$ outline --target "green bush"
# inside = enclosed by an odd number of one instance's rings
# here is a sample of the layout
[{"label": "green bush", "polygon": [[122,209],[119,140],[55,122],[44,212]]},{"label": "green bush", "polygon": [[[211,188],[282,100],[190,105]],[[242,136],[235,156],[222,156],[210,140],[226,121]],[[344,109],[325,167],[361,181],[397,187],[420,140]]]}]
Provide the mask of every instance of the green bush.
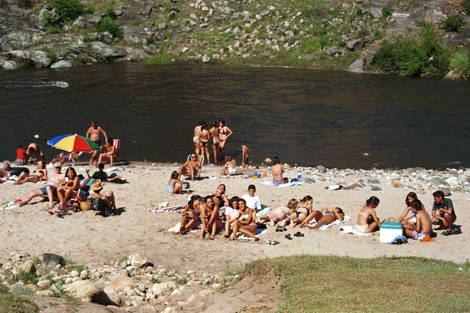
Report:
[{"label": "green bush", "polygon": [[470,77],[470,54],[466,52],[462,51],[463,52],[457,52],[453,54],[450,58],[450,65],[449,63],[450,68],[454,73],[459,75],[462,78],[466,79]]},{"label": "green bush", "polygon": [[73,20],[75,19],[83,13],[85,9],[83,5],[81,4],[79,0],[49,0],[49,3],[55,8],[57,13],[61,16],[62,19],[67,20]]},{"label": "green bush", "polygon": [[469,15],[470,15],[470,0],[463,0],[461,3],[461,5],[466,13]]},{"label": "green bush", "polygon": [[456,32],[460,31],[463,25],[464,18],[462,15],[458,14],[450,14],[442,23],[443,28],[447,31]]},{"label": "green bush", "polygon": [[392,12],[389,7],[385,6],[383,6],[381,12],[382,10],[382,17],[386,19],[388,17],[392,15]]},{"label": "green bush", "polygon": [[95,27],[98,32],[102,32],[106,31],[113,35],[113,37],[120,38],[124,37],[123,36],[123,32],[122,30],[115,20],[107,16],[108,17],[105,17],[97,23],[96,22]]},{"label": "green bush", "polygon": [[150,57],[144,59],[143,62],[145,64],[155,64],[166,65],[171,64],[171,55],[165,54],[161,54],[163,55],[157,55]]}]

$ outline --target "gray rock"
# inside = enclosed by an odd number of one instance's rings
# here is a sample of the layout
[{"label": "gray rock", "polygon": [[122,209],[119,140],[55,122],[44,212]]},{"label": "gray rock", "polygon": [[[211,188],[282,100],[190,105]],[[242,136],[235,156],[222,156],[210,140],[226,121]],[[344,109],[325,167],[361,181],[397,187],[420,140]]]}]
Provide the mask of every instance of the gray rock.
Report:
[{"label": "gray rock", "polygon": [[164,22],[162,22],[158,24],[157,27],[159,30],[163,30],[167,29],[167,24]]},{"label": "gray rock", "polygon": [[381,191],[382,189],[380,187],[376,186],[372,186],[371,189],[373,191]]},{"label": "gray rock", "polygon": [[50,5],[45,5],[43,9],[39,12],[39,28],[43,30],[45,30],[48,25],[46,25],[46,20],[45,16],[50,15],[51,17],[49,21],[51,23],[54,25],[60,23],[61,19],[61,17],[56,13],[55,9],[51,9]]},{"label": "gray rock", "polygon": [[72,67],[72,63],[68,61],[64,60],[59,60],[61,61],[56,62],[51,65],[51,68],[57,69],[60,68],[67,68]]},{"label": "gray rock", "polygon": [[23,282],[16,282],[16,283],[10,286],[10,293],[15,294],[24,294],[26,290],[25,286],[24,286]]},{"label": "gray rock", "polygon": [[120,47],[116,47],[110,46],[102,42],[96,41],[90,43],[91,48],[99,55],[97,56],[106,57],[117,58],[121,58],[127,55],[127,51],[124,49]]},{"label": "gray rock", "polygon": [[322,166],[323,165],[318,165],[317,167],[316,165],[316,170],[321,173],[325,173],[326,171],[326,167]]},{"label": "gray rock", "polygon": [[55,293],[51,290],[42,290],[35,292],[35,295],[43,297],[54,297],[55,295]]},{"label": "gray rock", "polygon": [[205,55],[204,55],[202,59],[202,62],[205,63],[209,63],[211,59],[209,56]]},{"label": "gray rock", "polygon": [[82,16],[80,16],[74,21],[75,22],[71,25],[79,28],[81,28],[85,29],[88,23],[86,19]]},{"label": "gray rock", "polygon": [[139,268],[147,264],[148,263],[148,259],[147,257],[140,254],[140,253],[136,253],[128,257],[131,266],[137,268]]},{"label": "gray rock", "polygon": [[36,272],[36,267],[34,263],[35,262],[28,260],[30,261],[26,261],[23,265],[22,263],[21,269],[23,269],[26,273],[31,274],[37,273]]},{"label": "gray rock", "polygon": [[54,267],[57,265],[65,266],[65,261],[62,256],[50,253],[45,253],[42,258],[42,262],[43,266],[48,267]]},{"label": "gray rock", "polygon": [[335,46],[331,46],[329,47],[324,50],[325,54],[326,54],[331,57],[331,56],[340,55],[341,53],[341,49]]},{"label": "gray rock", "polygon": [[427,22],[436,23],[438,23],[444,20],[447,16],[442,12],[435,9],[430,10],[426,11],[426,15],[424,20]]},{"label": "gray rock", "polygon": [[350,40],[347,42],[347,46],[350,50],[354,51],[358,51],[362,49],[365,43],[365,40],[361,38],[359,39]]},{"label": "gray rock", "polygon": [[121,275],[120,275],[115,278],[104,288],[105,292],[120,292],[127,288],[135,288],[135,283],[133,279],[129,277]]},{"label": "gray rock", "polygon": [[37,283],[37,287],[41,288],[42,289],[47,289],[51,287],[51,282],[48,280],[42,280]]},{"label": "gray rock", "polygon": [[349,67],[349,70],[355,72],[361,72],[363,71],[364,61],[362,59],[358,59],[352,63]]},{"label": "gray rock", "polygon": [[370,10],[370,14],[371,14],[373,18],[378,19],[383,17],[382,10],[381,8],[371,8]]},{"label": "gray rock", "polygon": [[108,44],[108,45],[112,43],[113,39],[113,38],[112,34],[107,31],[103,32],[100,32],[97,37],[97,40],[102,42]]}]

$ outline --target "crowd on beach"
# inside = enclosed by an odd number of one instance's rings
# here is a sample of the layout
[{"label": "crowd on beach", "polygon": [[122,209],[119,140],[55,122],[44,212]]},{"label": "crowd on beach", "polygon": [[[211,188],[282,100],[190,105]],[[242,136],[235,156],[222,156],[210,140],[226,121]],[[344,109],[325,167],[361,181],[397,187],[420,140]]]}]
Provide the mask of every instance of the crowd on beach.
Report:
[{"label": "crowd on beach", "polygon": [[[92,151],[89,165],[97,167],[97,171],[90,175],[90,169],[86,169],[87,177],[78,174],[73,166],[68,167],[63,173],[62,168],[65,162],[78,160],[79,154],[75,151],[66,154],[62,153],[54,157],[46,165],[46,159],[44,154],[37,143],[30,143],[26,149],[21,145],[17,148],[15,165],[38,164],[31,174],[27,167],[12,167],[11,163],[5,162],[0,171],[0,183],[9,180],[13,180],[15,185],[20,185],[28,182],[41,184],[41,187],[34,189],[22,199],[15,202],[20,207],[29,203],[33,198],[44,197],[48,199],[48,214],[60,214],[65,211],[72,209],[74,205],[86,200],[93,204],[93,208],[99,208],[98,212],[106,212],[117,208],[115,197],[112,191],[102,194],[103,182],[126,183],[125,179],[114,173],[108,175],[104,170],[105,159],[112,168],[116,154],[113,138],[108,138],[106,132],[93,121],[86,133],[86,137],[97,144],[101,149]],[[104,136],[105,144],[101,145],[100,136]],[[58,202],[58,208],[53,210],[55,206],[54,202]],[[53,170],[49,173],[48,168]]]},{"label": "crowd on beach", "polygon": [[[256,194],[256,185],[249,185],[246,195],[228,198],[225,184],[220,184],[214,194],[202,197],[198,195],[191,195],[183,209],[180,224],[179,233],[184,234],[200,228],[200,237],[213,239],[217,233],[224,232],[224,237],[236,240],[240,234],[258,241],[257,230],[269,226],[276,226],[276,231],[284,231],[286,227],[314,229],[345,219],[345,212],[339,207],[324,208],[320,210],[313,208],[313,196],[307,195],[301,199],[290,199],[285,206],[267,210],[262,207],[260,198]],[[101,152],[93,151],[89,164],[99,168],[92,176],[87,168],[87,177],[80,177],[72,166],[62,173],[62,166],[67,159],[60,155],[51,160],[52,170],[49,174],[46,168],[44,155],[36,143],[30,144],[26,150],[21,145],[17,152],[17,160],[19,165],[31,162],[37,162],[37,167],[31,175],[26,171],[19,173],[14,184],[43,182],[44,186],[33,190],[17,204],[21,207],[36,197],[48,197],[48,210],[53,214],[70,208],[71,200],[80,201],[82,197],[80,190],[88,192],[85,196],[96,210],[108,215],[110,210],[117,208],[115,196],[112,191],[102,194],[103,182],[126,182],[117,174],[108,175],[104,170],[103,158],[113,155],[115,149],[107,146],[112,143],[103,129],[92,122],[87,132],[86,137],[100,145],[100,135],[104,136],[106,144],[101,147]],[[181,179],[188,175],[194,182],[203,164],[209,164],[211,159],[208,146],[212,145],[212,159],[215,165],[222,157],[225,161],[220,175],[236,175],[236,163],[230,155],[225,153],[227,139],[234,133],[223,120],[218,123],[213,121],[210,128],[201,120],[195,128],[193,140],[195,150],[178,170],[173,171],[168,182],[168,193],[180,194],[189,187],[189,182]],[[437,191],[433,193],[434,201],[432,209],[429,213],[415,193],[411,191],[405,198],[406,207],[398,222],[402,223],[404,236],[418,240],[427,240],[436,235],[431,225],[438,225],[444,235],[460,234],[460,228],[453,227],[456,215],[452,201],[441,191]],[[379,230],[384,220],[378,218],[376,210],[381,200],[373,196],[368,199],[358,213],[355,231],[362,233],[370,233]],[[292,168],[281,163],[278,157],[274,156],[271,161],[272,185],[278,186],[289,181],[283,174]],[[242,169],[248,168],[250,151],[246,144],[242,144]],[[0,171],[0,178],[8,177],[12,165],[5,163]],[[59,203],[58,210],[53,211],[55,200]],[[95,179],[94,183],[85,185],[90,179]],[[112,167],[114,160],[110,157],[109,162]]]}]

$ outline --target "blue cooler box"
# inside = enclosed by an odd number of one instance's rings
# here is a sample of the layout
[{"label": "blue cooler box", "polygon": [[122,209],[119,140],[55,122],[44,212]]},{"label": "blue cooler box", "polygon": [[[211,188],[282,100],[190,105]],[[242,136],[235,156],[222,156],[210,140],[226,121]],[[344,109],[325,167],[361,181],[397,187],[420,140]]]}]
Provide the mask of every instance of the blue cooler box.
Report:
[{"label": "blue cooler box", "polygon": [[403,224],[399,222],[384,222],[381,224],[380,231],[380,242],[384,242],[388,243],[392,241],[398,236],[402,236],[403,234]]}]

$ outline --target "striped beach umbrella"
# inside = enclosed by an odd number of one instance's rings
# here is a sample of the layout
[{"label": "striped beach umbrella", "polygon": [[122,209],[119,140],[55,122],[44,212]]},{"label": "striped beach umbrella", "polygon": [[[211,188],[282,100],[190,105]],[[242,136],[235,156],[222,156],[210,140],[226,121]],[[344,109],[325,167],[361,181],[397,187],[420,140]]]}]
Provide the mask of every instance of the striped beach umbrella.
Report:
[{"label": "striped beach umbrella", "polygon": [[101,148],[95,142],[86,137],[75,134],[74,135],[70,134],[65,134],[53,138],[47,141],[47,145],[48,144],[57,149],[64,150],[68,152],[91,152],[94,150],[98,150]]}]

